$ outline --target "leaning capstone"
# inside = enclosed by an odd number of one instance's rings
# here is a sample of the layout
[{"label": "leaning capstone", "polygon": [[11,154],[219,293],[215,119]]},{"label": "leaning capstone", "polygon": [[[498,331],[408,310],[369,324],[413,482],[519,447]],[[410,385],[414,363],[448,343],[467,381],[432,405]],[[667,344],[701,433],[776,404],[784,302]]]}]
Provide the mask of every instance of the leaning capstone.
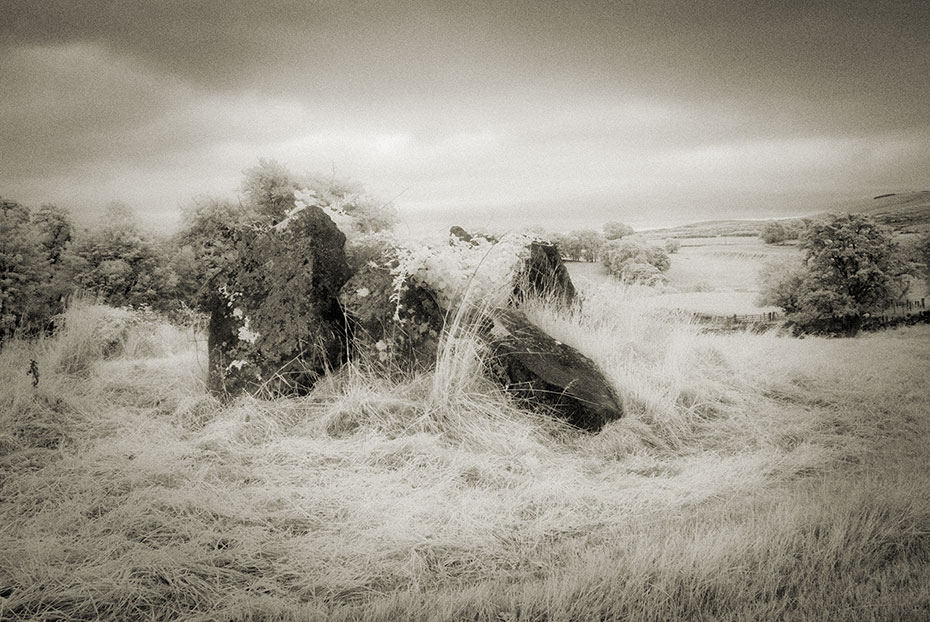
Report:
[{"label": "leaning capstone", "polygon": [[618,395],[593,361],[575,349],[554,339],[527,319],[521,311],[510,309],[498,311],[492,318],[492,325],[488,339],[492,353],[488,365],[491,375],[504,385],[507,391],[536,405],[544,407],[556,416],[581,429],[596,432],[609,422],[623,417],[623,409]]},{"label": "leaning capstone", "polygon": [[337,301],[338,292],[350,276],[344,250],[345,236],[318,206],[308,205],[290,212],[287,218],[273,227],[241,230],[237,247],[238,260],[223,275],[212,304],[209,332],[209,388],[217,394],[232,395],[240,393],[299,394],[308,391],[323,373],[342,364],[345,358],[346,338],[344,317]]}]

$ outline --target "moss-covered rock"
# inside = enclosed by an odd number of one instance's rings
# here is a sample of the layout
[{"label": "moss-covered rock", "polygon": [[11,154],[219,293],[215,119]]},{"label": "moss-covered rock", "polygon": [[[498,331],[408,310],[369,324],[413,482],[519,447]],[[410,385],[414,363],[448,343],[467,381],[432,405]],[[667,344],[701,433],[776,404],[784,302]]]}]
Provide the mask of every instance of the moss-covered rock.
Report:
[{"label": "moss-covered rock", "polygon": [[408,278],[397,281],[392,272],[393,262],[389,259],[365,264],[343,287],[338,298],[351,325],[353,353],[363,358],[367,363],[382,362],[406,371],[426,369],[435,363],[440,336],[444,322],[444,314],[433,292]]},{"label": "moss-covered rock", "polygon": [[310,205],[294,211],[273,227],[242,229],[238,231],[236,245],[237,261],[215,280],[209,335],[209,389],[218,394],[233,395],[243,392],[281,394],[303,393],[311,388],[320,375],[344,362],[346,351],[345,319],[337,300],[338,293],[350,276],[344,249],[345,236],[319,207]]}]

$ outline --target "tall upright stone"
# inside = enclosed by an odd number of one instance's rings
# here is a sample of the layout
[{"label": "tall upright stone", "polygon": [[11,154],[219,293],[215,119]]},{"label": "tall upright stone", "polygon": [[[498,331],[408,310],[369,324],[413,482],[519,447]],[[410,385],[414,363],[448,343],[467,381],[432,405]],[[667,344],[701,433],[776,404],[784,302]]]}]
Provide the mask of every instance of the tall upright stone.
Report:
[{"label": "tall upright stone", "polygon": [[222,276],[216,287],[209,328],[209,388],[217,394],[233,395],[243,392],[277,394],[299,394],[309,390],[321,374],[344,363],[347,338],[344,317],[337,300],[338,292],[350,276],[344,249],[346,237],[320,208],[310,204],[272,227],[241,230],[237,247],[238,260]]},{"label": "tall upright stone", "polygon": [[518,303],[530,296],[556,300],[563,304],[571,304],[576,296],[576,289],[556,247],[548,243],[535,241],[530,244],[530,254],[514,285],[514,296]]}]

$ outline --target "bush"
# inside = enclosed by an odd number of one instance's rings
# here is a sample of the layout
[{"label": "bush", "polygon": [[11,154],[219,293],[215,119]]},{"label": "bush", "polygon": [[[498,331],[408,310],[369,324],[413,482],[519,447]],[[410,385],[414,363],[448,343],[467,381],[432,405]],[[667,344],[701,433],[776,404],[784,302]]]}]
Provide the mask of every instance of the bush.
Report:
[{"label": "bush", "polygon": [[598,260],[602,248],[605,242],[604,236],[598,232],[588,229],[574,231],[564,234],[556,234],[551,236],[551,240],[557,247],[562,257],[568,260],[594,262]]},{"label": "bush", "polygon": [[928,285],[930,287],[930,233],[926,233],[917,241],[917,256],[916,258],[922,265],[923,272]]},{"label": "bush", "polygon": [[760,233],[760,238],[767,244],[783,244],[788,238],[788,232],[783,224],[777,221],[768,221],[763,227]]},{"label": "bush", "polygon": [[862,315],[880,312],[905,293],[909,282],[907,262],[903,258],[891,231],[867,216],[836,213],[821,221],[811,223],[801,236],[800,247],[806,254],[800,265],[768,268],[761,276],[762,302],[782,307],[790,319],[803,330],[814,332],[857,332]]},{"label": "bush", "polygon": [[664,284],[667,280],[664,274],[670,267],[670,260],[667,253],[663,249],[649,244],[641,238],[633,237],[607,242],[602,252],[602,260],[609,274],[626,283],[634,283],[650,285]]},{"label": "bush", "polygon": [[342,180],[310,175],[296,177],[283,165],[273,160],[260,159],[258,165],[245,171],[241,188],[246,196],[244,201],[233,202],[209,197],[200,197],[182,210],[182,226],[172,243],[171,268],[178,278],[177,296],[190,307],[208,309],[214,292],[206,285],[216,276],[233,268],[240,260],[238,247],[243,239],[252,237],[256,230],[266,230],[271,227],[284,227],[309,205],[319,207],[336,222],[347,238],[346,252],[355,266],[378,255],[383,245],[380,234],[391,229],[396,221],[396,213],[390,203],[379,203],[365,193],[361,187]]}]

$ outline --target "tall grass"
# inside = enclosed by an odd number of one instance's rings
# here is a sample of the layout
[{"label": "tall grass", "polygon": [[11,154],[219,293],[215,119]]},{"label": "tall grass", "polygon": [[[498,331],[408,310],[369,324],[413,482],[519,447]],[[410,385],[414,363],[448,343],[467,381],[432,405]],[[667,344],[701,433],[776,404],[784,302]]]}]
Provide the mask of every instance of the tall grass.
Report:
[{"label": "tall grass", "polygon": [[[82,365],[55,368],[66,335],[34,344],[15,343],[0,352],[3,446],[0,471],[0,620],[96,619],[279,620],[461,620],[927,619],[930,614],[930,493],[926,441],[930,428],[922,385],[930,375],[930,333],[923,326],[847,340],[791,339],[771,334],[704,335],[681,318],[648,307],[634,289],[608,288],[587,292],[582,307],[567,311],[539,302],[526,312],[556,337],[590,355],[623,395],[627,416],[591,436],[521,409],[480,375],[481,344],[470,337],[466,316],[448,336],[434,373],[390,378],[359,361],[325,379],[305,399],[241,399],[224,406],[203,392],[204,343],[176,329],[133,323],[115,350],[88,355]],[[31,357],[45,372],[35,389],[25,372]],[[51,444],[27,421],[38,420],[61,439]],[[54,416],[46,414],[53,399],[63,400]]]}]

